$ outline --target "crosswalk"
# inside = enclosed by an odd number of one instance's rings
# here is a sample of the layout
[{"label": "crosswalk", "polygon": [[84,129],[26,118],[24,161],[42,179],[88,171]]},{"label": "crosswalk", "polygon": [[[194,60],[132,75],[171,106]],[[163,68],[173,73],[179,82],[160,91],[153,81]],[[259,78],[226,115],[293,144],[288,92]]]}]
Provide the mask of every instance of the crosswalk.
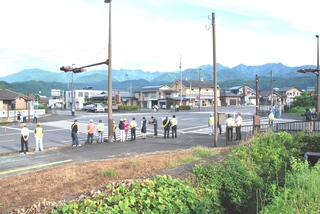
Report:
[{"label": "crosswalk", "polygon": [[[193,134],[208,135],[209,131],[207,123],[203,125],[199,125],[191,126],[187,128],[178,128],[178,134]],[[56,122],[52,121],[54,122],[49,122],[43,123],[43,125],[55,127],[53,129],[47,130],[45,131],[54,131],[61,130],[65,129],[70,130],[70,128],[73,123],[73,121],[68,121],[62,122],[64,123],[58,121]],[[79,121],[78,126],[80,134],[87,134],[87,129],[86,131],[87,123],[86,123]],[[274,124],[275,123],[292,122],[296,120],[290,119],[275,118]],[[242,126],[249,126],[253,125],[253,120],[251,119],[247,119],[242,121]],[[266,117],[261,117],[260,120],[260,124],[268,124],[268,118]],[[159,126],[158,129],[158,135],[162,137],[164,132],[161,126]],[[151,136],[152,134],[153,136],[153,128],[148,127],[147,131],[147,135]],[[104,135],[106,139],[108,136],[108,126],[106,123],[105,128],[105,130]],[[136,138],[141,137],[141,133],[139,128],[137,128],[136,133]],[[116,135],[118,140],[120,136],[120,132],[117,128]],[[188,119],[184,119],[184,121],[192,121],[196,118],[186,118]],[[222,123],[222,131],[223,133],[227,125],[223,124]],[[129,129],[129,131],[128,135],[130,139],[131,134]],[[97,136],[97,134],[94,135]]]}]

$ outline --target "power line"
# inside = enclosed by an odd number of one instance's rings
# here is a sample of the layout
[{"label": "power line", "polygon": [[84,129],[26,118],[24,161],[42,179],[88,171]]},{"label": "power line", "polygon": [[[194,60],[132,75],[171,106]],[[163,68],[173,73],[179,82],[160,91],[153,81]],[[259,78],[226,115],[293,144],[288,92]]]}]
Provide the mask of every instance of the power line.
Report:
[{"label": "power line", "polygon": [[[39,59],[48,58],[56,56],[68,55],[69,54],[82,52],[95,49],[97,48],[89,48],[87,49],[79,50],[66,53],[60,54],[62,53],[51,55],[40,57],[29,58],[29,59],[16,60],[4,62],[0,62],[0,64],[6,64],[20,62],[24,61],[35,60]],[[30,55],[32,54],[25,54],[21,55],[18,56],[25,56]],[[100,50],[99,54],[101,52]],[[15,57],[17,57],[16,55]],[[1,57],[0,59],[1,61]]]}]

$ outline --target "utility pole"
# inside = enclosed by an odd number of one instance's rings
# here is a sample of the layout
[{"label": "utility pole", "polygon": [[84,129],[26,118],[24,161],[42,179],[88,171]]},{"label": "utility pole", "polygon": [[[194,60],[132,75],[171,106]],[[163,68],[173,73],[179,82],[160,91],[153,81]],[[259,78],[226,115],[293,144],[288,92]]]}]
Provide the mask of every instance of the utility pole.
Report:
[{"label": "utility pole", "polygon": [[180,56],[180,67],[179,65],[180,73],[180,107],[182,104],[182,78],[181,63],[181,53]]},{"label": "utility pole", "polygon": [[271,97],[270,104],[271,106],[271,110],[273,110],[273,82],[272,69],[270,72],[270,85]]}]

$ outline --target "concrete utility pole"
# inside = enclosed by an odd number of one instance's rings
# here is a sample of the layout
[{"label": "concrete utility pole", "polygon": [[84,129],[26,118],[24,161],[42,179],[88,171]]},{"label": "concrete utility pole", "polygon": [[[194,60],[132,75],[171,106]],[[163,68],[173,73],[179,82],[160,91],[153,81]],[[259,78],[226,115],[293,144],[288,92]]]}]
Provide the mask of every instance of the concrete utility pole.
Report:
[{"label": "concrete utility pole", "polygon": [[[218,137],[218,102],[217,83],[217,78],[216,59],[216,45],[215,26],[215,15],[216,14],[212,13],[212,19],[211,17],[212,23],[212,29],[213,47],[213,69],[214,87],[214,122],[215,126],[214,127],[214,147],[217,147]],[[221,120],[220,123],[221,125]]]}]

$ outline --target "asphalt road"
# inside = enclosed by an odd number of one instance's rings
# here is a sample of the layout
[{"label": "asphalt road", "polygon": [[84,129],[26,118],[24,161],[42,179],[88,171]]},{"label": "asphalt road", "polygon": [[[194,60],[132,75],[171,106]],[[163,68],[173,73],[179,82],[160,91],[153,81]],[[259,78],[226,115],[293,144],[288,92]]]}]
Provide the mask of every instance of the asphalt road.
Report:
[{"label": "asphalt road", "polygon": [[[136,141],[126,141],[122,143],[118,141],[111,143],[84,145],[86,138],[86,127],[91,118],[96,125],[101,118],[107,124],[108,117],[106,113],[93,113],[77,112],[75,117],[71,116],[70,111],[59,111],[55,114],[39,118],[39,121],[44,129],[44,152],[32,152],[35,147],[35,141],[32,132],[30,133],[29,146],[29,154],[25,155],[19,154],[20,148],[20,131],[21,127],[17,125],[5,127],[0,127],[1,136],[0,145],[0,177],[29,172],[35,170],[41,170],[46,168],[86,161],[99,160],[126,157],[133,157],[141,154],[165,152],[188,149],[197,146],[214,147],[214,137],[208,135],[208,131],[207,120],[214,107],[202,107],[200,112],[197,108],[191,111],[172,112],[169,110],[161,110],[154,112],[151,110],[141,110],[141,112],[127,113],[123,113],[113,112],[113,118],[118,125],[120,118],[130,119],[135,116],[139,127],[142,117],[146,117],[148,122],[153,115],[158,121],[158,137],[153,137],[153,127],[148,124],[147,131],[147,139],[141,139],[140,131],[137,131],[137,137]],[[219,107],[219,112],[234,114],[241,111],[243,119],[243,125],[252,125],[252,120],[255,110],[255,106],[234,106],[232,107]],[[163,128],[162,121],[166,116],[171,117],[174,113],[178,121],[178,138],[163,139]],[[71,141],[70,128],[75,118],[80,122],[78,124],[80,132],[79,137],[82,147],[71,147]],[[218,137],[217,147],[222,147],[226,146],[225,137],[223,134]],[[27,125],[31,132],[35,129],[36,125],[31,123]],[[278,118],[277,120],[290,121],[298,119],[296,118]],[[262,116],[261,123],[267,123],[267,118]],[[106,125],[105,137],[107,137],[107,125]],[[94,140],[98,137],[95,135]]]}]

